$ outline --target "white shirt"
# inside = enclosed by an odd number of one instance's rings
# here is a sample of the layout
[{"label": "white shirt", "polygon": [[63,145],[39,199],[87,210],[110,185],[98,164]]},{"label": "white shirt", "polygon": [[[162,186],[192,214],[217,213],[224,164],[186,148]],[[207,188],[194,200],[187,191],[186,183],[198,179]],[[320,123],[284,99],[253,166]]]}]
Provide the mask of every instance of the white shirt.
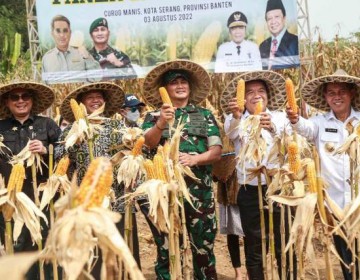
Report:
[{"label": "white shirt", "polygon": [[360,112],[356,112],[352,109],[349,117],[343,122],[336,118],[332,111],[318,116],[313,117],[307,120],[301,117],[297,123],[291,126],[301,135],[305,137],[316,145],[321,163],[321,175],[325,182],[329,184],[327,190],[331,198],[337,203],[339,207],[344,208],[351,200],[351,188],[349,183],[350,173],[350,162],[348,154],[335,155],[327,150],[325,145],[332,145],[335,149],[342,145],[349,135],[346,126],[349,121],[351,121],[354,128],[360,119]]},{"label": "white shirt", "polygon": [[[268,130],[264,129],[261,130],[261,134],[267,145],[267,149],[266,154],[262,162],[263,165],[269,168],[275,168],[276,166],[268,164],[268,156],[270,151],[273,146],[274,142],[274,136],[280,135],[285,131],[289,136],[291,133],[291,126],[289,120],[284,112],[272,112],[267,109],[266,112],[271,116],[271,120],[275,127],[275,134],[271,134]],[[246,111],[243,115],[240,120],[235,119],[231,113],[225,117],[224,128],[225,132],[229,138],[233,141],[235,150],[235,154],[238,155],[241,148],[243,144],[246,139],[240,139],[240,122],[242,122],[251,115]],[[238,180],[239,184],[244,184],[246,180],[246,170],[244,170],[237,165],[237,172]],[[253,168],[257,166],[253,163],[248,162],[245,164],[245,168]],[[248,184],[256,186],[258,185],[258,180],[256,178],[251,181]],[[262,173],[261,178],[261,184],[264,185],[266,184],[265,176]]]},{"label": "white shirt", "polygon": [[[215,68],[215,73],[230,72],[248,71],[255,70],[262,70],[262,66],[261,57],[258,45],[250,41],[244,40],[239,45],[232,41],[221,44],[218,49],[216,57]],[[240,54],[237,53],[237,46],[240,46]]]}]

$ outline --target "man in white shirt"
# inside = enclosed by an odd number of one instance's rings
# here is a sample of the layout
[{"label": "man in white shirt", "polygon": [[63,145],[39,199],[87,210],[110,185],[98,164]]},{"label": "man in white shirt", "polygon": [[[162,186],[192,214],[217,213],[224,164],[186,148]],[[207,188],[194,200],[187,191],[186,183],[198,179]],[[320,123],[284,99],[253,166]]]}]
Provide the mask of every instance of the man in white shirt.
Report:
[{"label": "man in white shirt", "polygon": [[[270,150],[274,143],[274,137],[281,134],[285,131],[290,134],[291,127],[285,113],[283,112],[274,112],[284,105],[284,88],[285,80],[281,75],[271,71],[255,71],[253,72],[248,72],[237,77],[230,83],[224,92],[221,99],[221,105],[224,111],[229,114],[225,120],[224,127],[225,131],[234,144],[235,148],[235,153],[238,155],[241,149],[248,139],[245,132],[241,130],[240,124],[246,120],[249,116],[254,114],[255,108],[258,102],[263,102],[263,111],[260,118],[261,134],[266,143],[266,154],[261,162],[265,167],[269,167],[267,160]],[[254,163],[247,161],[244,168],[237,166],[238,181],[240,185],[240,189],[238,194],[237,203],[240,209],[240,213],[243,229],[245,236],[244,240],[245,248],[246,267],[250,279],[264,279],[262,264],[260,217],[258,187],[258,179],[248,180],[246,172],[247,169],[257,167]],[[281,280],[281,250],[280,217],[280,208],[274,205],[273,217],[274,217],[275,252],[278,265],[278,270]],[[236,91],[236,86],[239,79],[244,79],[245,83],[245,111],[241,112],[235,97]],[[265,176],[261,174],[261,183],[264,196],[267,188]],[[264,208],[265,216],[265,224],[268,224],[268,210]],[[289,232],[287,227],[286,232],[286,240]],[[287,269],[289,264],[289,257],[287,257]],[[296,268],[294,271],[294,279],[296,279]],[[288,268],[286,277],[290,277]]]},{"label": "man in white shirt", "polygon": [[[325,113],[311,118],[307,120],[301,117],[289,108],[287,108],[287,114],[293,128],[300,134],[315,143],[321,162],[321,176],[328,184],[327,191],[332,199],[336,202],[339,207],[344,208],[351,200],[351,187],[349,183],[350,175],[350,160],[348,154],[333,155],[332,151],[342,145],[351,132],[350,130],[357,125],[360,119],[360,113],[358,112],[360,108],[360,78],[350,76],[342,70],[338,70],[332,75],[320,77],[313,80],[304,85],[302,96],[306,103],[320,110],[326,111]],[[352,261],[352,256],[344,240],[339,235],[334,235],[334,240],[335,246],[340,256],[348,266]],[[351,272],[341,263],[343,274],[345,280],[352,279]]]},{"label": "man in white shirt", "polygon": [[236,11],[230,15],[227,24],[231,41],[221,44],[218,49],[216,57],[215,68],[215,73],[228,72],[234,72],[245,71],[260,70],[262,69],[261,58],[259,48],[255,43],[247,40],[245,40],[247,23],[248,23],[246,16],[241,11]]}]

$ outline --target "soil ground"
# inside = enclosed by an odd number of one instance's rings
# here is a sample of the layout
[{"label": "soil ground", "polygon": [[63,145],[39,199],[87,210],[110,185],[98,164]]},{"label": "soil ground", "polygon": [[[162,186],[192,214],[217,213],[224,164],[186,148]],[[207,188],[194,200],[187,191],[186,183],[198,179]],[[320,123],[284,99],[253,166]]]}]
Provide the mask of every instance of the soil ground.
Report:
[{"label": "soil ground", "polygon": [[[140,212],[137,212],[137,220],[140,244],[140,253],[142,270],[146,279],[152,280],[157,278],[154,272],[154,265],[156,258],[156,246],[153,240],[151,233],[143,216]],[[231,280],[236,278],[231,263],[226,243],[226,236],[218,233],[217,236],[215,246],[215,252],[217,265],[218,280]],[[315,251],[317,260],[316,262],[319,270],[320,278],[326,280],[326,270],[323,247],[321,246],[319,241],[315,238]],[[339,262],[333,256],[331,260],[333,265],[334,277],[336,279],[343,279]],[[242,244],[240,249],[241,255],[242,271],[244,276],[246,273],[243,247]],[[312,270],[307,272],[303,279],[310,280],[317,279],[315,272]],[[246,280],[245,275],[242,279]]]}]

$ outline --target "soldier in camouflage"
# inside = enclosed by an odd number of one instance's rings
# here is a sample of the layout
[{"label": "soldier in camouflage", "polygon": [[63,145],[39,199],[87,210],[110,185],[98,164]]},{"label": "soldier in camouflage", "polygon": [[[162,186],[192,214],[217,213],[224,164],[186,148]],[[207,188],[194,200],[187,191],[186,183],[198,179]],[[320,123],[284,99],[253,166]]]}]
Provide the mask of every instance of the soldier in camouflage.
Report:
[{"label": "soldier in camouflage", "polygon": [[[202,181],[197,183],[188,177],[185,178],[190,193],[193,197],[193,203],[196,209],[192,208],[189,203],[185,202],[186,223],[189,234],[193,259],[194,279],[217,279],[215,264],[214,243],[217,230],[213,189],[211,185],[212,181],[211,171],[213,162],[220,159],[222,147],[219,130],[214,117],[209,110],[197,106],[192,102],[205,98],[210,89],[211,82],[207,79],[208,75],[203,76],[205,80],[201,79],[200,73],[207,73],[201,66],[188,61],[178,62],[174,64],[175,69],[171,69],[172,62],[165,63],[152,70],[145,79],[144,89],[153,81],[152,76],[158,74],[159,85],[166,88],[173,105],[163,104],[160,109],[147,114],[143,126],[145,133],[145,144],[150,148],[155,148],[160,144],[164,144],[165,140],[169,138],[168,121],[175,119],[175,127],[180,120],[185,124],[179,149],[180,151],[179,162],[185,166],[189,166],[197,177]],[[169,257],[167,236],[161,232],[154,236],[157,247],[157,261],[155,269],[158,279],[170,279],[169,268]],[[196,90],[195,84],[207,89],[200,91]],[[154,91],[145,91],[145,96]],[[155,92],[159,88],[154,84]]]},{"label": "soldier in camouflage", "polygon": [[128,75],[136,75],[136,74],[132,67],[130,59],[125,53],[110,46],[108,43],[110,35],[110,31],[108,27],[108,21],[104,18],[99,18],[94,20],[90,26],[89,31],[91,37],[93,41],[94,46],[89,51],[93,58],[100,63],[101,68],[106,69],[120,68],[124,68],[125,73]]}]

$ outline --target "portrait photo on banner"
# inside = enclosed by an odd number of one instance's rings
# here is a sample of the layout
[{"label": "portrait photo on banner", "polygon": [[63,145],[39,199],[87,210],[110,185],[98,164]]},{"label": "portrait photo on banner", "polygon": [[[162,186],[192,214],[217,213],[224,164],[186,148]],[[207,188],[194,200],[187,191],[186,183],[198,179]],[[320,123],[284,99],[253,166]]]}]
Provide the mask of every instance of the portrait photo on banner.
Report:
[{"label": "portrait photo on banner", "polygon": [[235,0],[225,1],[203,0],[185,0],[180,2],[175,0],[117,1],[96,1],[45,0],[36,2],[37,24],[40,43],[42,80],[48,84],[76,82],[88,82],[121,79],[143,78],[153,68],[160,63],[176,59],[188,59],[200,64],[209,72],[224,73],[239,72],[264,69],[280,69],[294,67],[299,67],[299,56],[296,0]]}]

